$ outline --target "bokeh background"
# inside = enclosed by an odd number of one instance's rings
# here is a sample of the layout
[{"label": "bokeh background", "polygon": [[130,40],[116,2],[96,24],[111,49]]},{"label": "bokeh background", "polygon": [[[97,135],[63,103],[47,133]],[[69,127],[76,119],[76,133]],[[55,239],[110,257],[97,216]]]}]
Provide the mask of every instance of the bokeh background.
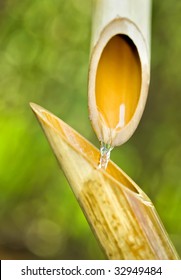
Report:
[{"label": "bokeh background", "polygon": [[[59,168],[51,150],[36,120],[29,107],[30,100],[37,103],[53,112],[82,134],[97,146],[99,145],[88,118],[87,99],[87,80],[91,25],[91,0],[40,0],[0,0],[0,7],[0,259],[105,259],[86,221],[62,172]],[[132,138],[125,144],[112,152],[112,159],[137,182],[153,201],[177,250],[181,254],[181,136],[181,5],[181,1],[172,0],[158,1],[154,0],[153,4],[152,23],[152,71],[151,82],[148,100],[145,111],[139,126]]]}]

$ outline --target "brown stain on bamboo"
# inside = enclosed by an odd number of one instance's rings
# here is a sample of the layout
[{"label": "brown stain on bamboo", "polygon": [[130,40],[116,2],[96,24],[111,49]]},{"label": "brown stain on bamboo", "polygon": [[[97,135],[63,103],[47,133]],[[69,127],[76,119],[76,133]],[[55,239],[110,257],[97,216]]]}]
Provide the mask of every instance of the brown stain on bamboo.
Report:
[{"label": "brown stain on bamboo", "polygon": [[[94,231],[97,236],[98,234],[98,239],[102,241],[102,247],[105,248],[106,246],[106,254],[112,259],[124,259],[124,253],[121,248],[126,246],[130,252],[129,259],[143,259],[142,252],[146,252],[147,256],[150,256],[150,259],[154,259],[154,253],[150,247],[145,245],[146,243],[146,238],[143,233],[139,225],[134,222],[135,220],[134,214],[130,212],[129,219],[129,223],[131,220],[132,226],[130,228],[130,223],[126,224],[128,206],[130,209],[130,206],[127,201],[124,197],[124,194],[119,187],[119,196],[116,191],[117,186],[115,186],[111,189],[106,189],[106,185],[98,184],[97,182],[90,179],[84,183],[84,186],[80,194],[79,199],[88,219],[91,222],[89,223],[94,225]],[[115,205],[118,206],[115,210]],[[138,238],[134,239],[133,236]],[[140,240],[140,235],[141,237],[141,243]]]}]

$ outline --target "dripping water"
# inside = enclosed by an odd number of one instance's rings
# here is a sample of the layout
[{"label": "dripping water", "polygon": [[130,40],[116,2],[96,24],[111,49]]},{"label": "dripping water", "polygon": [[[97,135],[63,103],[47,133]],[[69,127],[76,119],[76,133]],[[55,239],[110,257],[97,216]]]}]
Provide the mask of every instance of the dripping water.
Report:
[{"label": "dripping water", "polygon": [[100,158],[99,162],[98,169],[106,169],[109,161],[110,159],[110,155],[113,148],[110,144],[107,144],[103,142],[101,142],[100,151]]}]

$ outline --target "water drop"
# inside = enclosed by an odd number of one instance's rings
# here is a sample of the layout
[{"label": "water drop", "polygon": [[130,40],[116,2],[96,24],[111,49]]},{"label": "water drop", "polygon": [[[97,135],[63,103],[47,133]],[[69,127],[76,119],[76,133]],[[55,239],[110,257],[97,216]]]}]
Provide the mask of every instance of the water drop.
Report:
[{"label": "water drop", "polygon": [[100,168],[106,169],[109,161],[110,160],[110,156],[111,150],[114,148],[109,144],[107,144],[103,142],[101,142],[100,151],[100,159],[98,167],[98,169],[102,169]]}]

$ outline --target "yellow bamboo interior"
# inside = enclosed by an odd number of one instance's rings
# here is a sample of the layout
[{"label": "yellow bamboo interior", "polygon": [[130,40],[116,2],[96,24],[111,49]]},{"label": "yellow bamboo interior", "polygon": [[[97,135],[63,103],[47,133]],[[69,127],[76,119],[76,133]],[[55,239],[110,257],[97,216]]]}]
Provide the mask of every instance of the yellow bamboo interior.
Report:
[{"label": "yellow bamboo interior", "polygon": [[119,130],[126,126],[133,116],[137,106],[140,94],[141,84],[141,66],[139,56],[136,48],[132,41],[128,37],[124,35],[117,35],[112,37],[105,47],[101,55],[97,70],[96,77],[96,102],[97,108],[106,126],[110,128]]},{"label": "yellow bamboo interior", "polygon": [[[55,128],[60,132],[61,132],[62,136],[66,138],[67,141],[69,141],[69,138],[80,147],[81,147],[81,151],[85,154],[86,154],[90,161],[95,164],[96,168],[99,160],[99,151],[95,149],[94,150],[90,149],[90,144],[82,138],[79,134],[72,130],[69,126],[65,124],[62,127],[60,124],[60,120],[56,119],[58,118],[53,118],[51,114],[47,113],[47,111],[42,111],[42,116],[44,116],[53,126]],[[106,172],[110,175],[116,180],[120,182],[126,187],[133,191],[133,192],[138,193],[137,189],[136,189],[127,177],[118,171],[117,167],[110,162],[109,163],[107,167]]]}]

